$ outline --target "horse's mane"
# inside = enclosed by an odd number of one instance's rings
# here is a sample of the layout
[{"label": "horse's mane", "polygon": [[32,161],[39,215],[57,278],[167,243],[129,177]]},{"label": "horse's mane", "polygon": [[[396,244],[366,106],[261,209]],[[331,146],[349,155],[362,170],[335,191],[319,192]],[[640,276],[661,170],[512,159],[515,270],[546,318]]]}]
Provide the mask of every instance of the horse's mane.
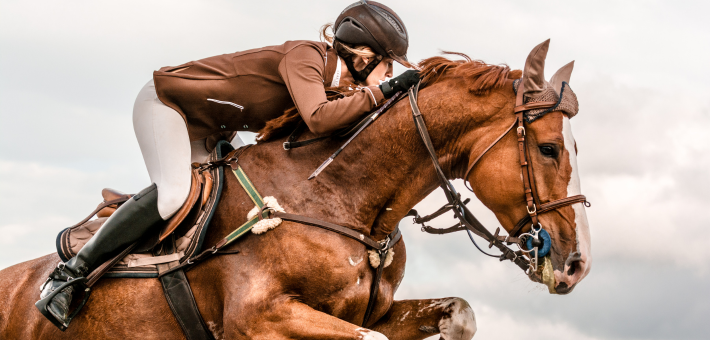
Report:
[{"label": "horse's mane", "polygon": [[447,58],[439,56],[431,57],[421,61],[418,65],[421,70],[422,86],[428,86],[433,84],[444,78],[451,77],[455,77],[462,78],[468,86],[468,91],[475,95],[485,95],[495,89],[502,88],[508,79],[516,79],[522,77],[522,71],[518,70],[511,70],[506,64],[496,65],[491,65],[479,60],[474,60],[465,54],[457,52],[453,52],[443,51],[443,54],[456,55],[463,57],[466,60],[451,60]]},{"label": "horse's mane", "polygon": [[[265,142],[285,135],[292,132],[296,128],[297,124],[303,121],[295,106],[284,111],[284,114],[267,122],[265,127],[261,129],[256,137],[257,143]],[[329,101],[350,96],[359,91],[353,90],[346,86],[333,88],[334,87],[326,87],[326,94]]]},{"label": "horse's mane", "polygon": [[[466,60],[452,60],[439,56],[432,57],[422,60],[418,65],[421,71],[422,87],[430,86],[445,78],[454,77],[461,78],[467,84],[469,92],[475,95],[485,95],[495,89],[502,88],[508,79],[516,79],[522,77],[522,70],[512,70],[506,65],[491,65],[479,60],[473,60],[464,53],[443,51],[443,54],[462,56]],[[265,142],[285,135],[291,132],[302,119],[296,108],[292,107],[281,116],[267,122],[266,126],[260,130],[257,136],[257,143]],[[333,93],[328,95],[328,100],[333,100],[351,95],[358,91],[345,91],[341,89],[325,89],[329,90],[339,90],[337,94]]]}]

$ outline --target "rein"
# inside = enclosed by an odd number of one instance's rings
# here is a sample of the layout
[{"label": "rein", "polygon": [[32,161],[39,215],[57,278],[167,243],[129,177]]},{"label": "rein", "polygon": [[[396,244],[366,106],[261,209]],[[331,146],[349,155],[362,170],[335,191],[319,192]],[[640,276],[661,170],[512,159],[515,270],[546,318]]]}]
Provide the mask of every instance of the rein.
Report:
[{"label": "rein", "polygon": [[[444,192],[449,203],[433,213],[424,217],[420,216],[416,210],[412,209],[406,216],[414,216],[414,222],[422,225],[422,231],[433,234],[444,234],[458,231],[466,230],[472,242],[483,254],[503,260],[511,260],[530,276],[537,270],[538,256],[542,248],[549,249],[551,241],[548,233],[543,228],[537,215],[577,203],[582,203],[587,207],[591,206],[584,195],[576,195],[541,204],[534,182],[534,172],[528,161],[527,143],[524,114],[526,110],[554,107],[558,102],[540,102],[523,105],[524,85],[524,80],[519,82],[519,86],[516,97],[516,105],[514,111],[516,118],[509,128],[502,134],[477,157],[467,170],[464,176],[464,181],[471,192],[466,179],[480,159],[507,134],[515,128],[517,136],[521,171],[528,215],[520,220],[507,236],[499,235],[500,228],[496,229],[494,234],[490,233],[475,217],[466,206],[469,200],[463,201],[443,172],[440,165],[417,102],[420,83],[409,89],[409,98],[415,125],[420,136],[432,161],[440,182],[440,186]],[[423,224],[452,209],[459,220],[457,225],[444,229],[431,227]],[[495,256],[487,253],[481,249],[472,237],[471,232],[489,242],[489,248],[496,247],[501,251],[501,255]],[[514,251],[505,245],[516,244],[520,250]],[[531,225],[530,232],[520,233],[526,225]]]},{"label": "rein", "polygon": [[[460,220],[459,224],[460,228],[453,227],[443,233],[462,230],[466,230],[475,246],[483,253],[492,257],[498,257],[501,261],[506,260],[510,260],[523,270],[527,272],[530,267],[530,261],[523,256],[523,250],[514,251],[503,243],[507,239],[501,240],[497,235],[499,231],[498,229],[495,235],[490,233],[476,218],[468,209],[465,204],[461,199],[461,195],[455,189],[444,173],[439,163],[434,147],[417,103],[419,87],[421,82],[409,89],[409,99],[415,126],[433,163],[439,181],[439,185],[444,192],[449,203],[433,214],[425,217],[420,217],[416,210],[412,209],[407,215],[415,217],[415,222],[420,221],[423,226],[421,230],[426,231],[434,228],[425,226],[423,221],[428,221],[440,215],[449,210],[453,210],[455,215]],[[496,247],[501,251],[501,256],[490,255],[481,249],[470,234],[472,232],[489,242],[489,248]]]}]

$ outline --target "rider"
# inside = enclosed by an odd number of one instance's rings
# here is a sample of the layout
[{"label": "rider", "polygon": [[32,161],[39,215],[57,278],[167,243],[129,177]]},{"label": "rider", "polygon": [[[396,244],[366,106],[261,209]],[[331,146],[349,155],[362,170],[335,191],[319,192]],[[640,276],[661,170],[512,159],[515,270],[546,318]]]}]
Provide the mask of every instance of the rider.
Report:
[{"label": "rider", "polygon": [[[347,7],[339,16],[334,25],[334,38],[324,33],[329,26],[325,25],[322,32],[328,42],[289,41],[284,44],[211,57],[174,67],[164,67],[154,72],[153,77],[139,93],[134,106],[133,120],[134,128],[152,184],[124,203],[103,225],[88,243],[68,262],[59,264],[42,288],[41,299],[45,298],[71,277],[85,277],[88,273],[173,215],[187,199],[191,183],[191,161],[203,162],[219,139],[236,137],[236,131],[258,131],[270,120],[276,118],[295,105],[309,129],[316,134],[323,135],[347,126],[387,98],[402,90],[406,90],[420,79],[417,71],[409,70],[387,82],[381,82],[387,77],[392,77],[392,60],[411,68],[407,60],[408,34],[400,18],[389,8],[373,1],[362,0]],[[74,287],[69,286],[55,296],[47,308],[50,315],[42,311],[46,316],[66,325]],[[358,85],[360,90],[350,97],[327,101],[325,87]]]}]

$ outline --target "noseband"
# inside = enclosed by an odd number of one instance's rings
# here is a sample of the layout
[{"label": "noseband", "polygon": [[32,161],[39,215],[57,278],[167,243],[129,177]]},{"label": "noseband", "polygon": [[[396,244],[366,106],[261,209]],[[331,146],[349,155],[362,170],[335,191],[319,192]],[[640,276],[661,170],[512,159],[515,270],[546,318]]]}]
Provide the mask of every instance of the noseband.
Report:
[{"label": "noseband", "polygon": [[[462,230],[466,230],[473,244],[484,254],[504,260],[511,260],[529,275],[536,271],[539,257],[545,256],[549,252],[551,244],[550,236],[543,228],[537,216],[578,202],[590,206],[584,195],[577,195],[541,204],[535,184],[533,168],[528,161],[528,155],[524,113],[528,110],[554,107],[557,102],[539,102],[523,105],[524,81],[520,81],[514,111],[516,118],[514,123],[474,160],[465,173],[464,181],[468,187],[466,180],[478,161],[511,130],[516,130],[520,163],[525,195],[527,215],[519,221],[506,237],[499,234],[501,228],[497,228],[493,234],[481,224],[466,206],[469,200],[462,201],[460,196],[443,172],[421,113],[417,103],[420,82],[409,90],[409,99],[416,128],[432,161],[442,189],[449,203],[432,214],[420,217],[416,210],[412,210],[406,215],[414,217],[414,222],[422,225],[422,231],[434,234],[443,234]],[[454,211],[459,223],[449,228],[434,228],[424,224],[450,210]],[[471,232],[489,242],[488,248],[496,247],[502,252],[499,256],[489,254],[481,249],[472,237]],[[531,225],[530,232],[522,233],[523,227]],[[506,245],[516,244],[519,249],[515,251]]]}]

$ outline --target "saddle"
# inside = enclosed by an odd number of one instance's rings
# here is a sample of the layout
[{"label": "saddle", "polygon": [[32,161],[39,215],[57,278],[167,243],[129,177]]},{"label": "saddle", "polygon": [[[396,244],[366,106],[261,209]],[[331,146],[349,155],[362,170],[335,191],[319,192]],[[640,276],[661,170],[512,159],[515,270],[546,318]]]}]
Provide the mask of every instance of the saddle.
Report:
[{"label": "saddle", "polygon": [[[190,192],[185,203],[175,214],[153,233],[145,236],[130,252],[112,266],[102,277],[127,278],[151,278],[158,277],[160,273],[173,267],[202,250],[203,243],[209,224],[221,195],[224,178],[223,167],[216,167],[200,173],[195,169],[192,173],[192,180]],[[125,202],[134,195],[107,188],[102,190],[103,202],[83,220],[59,233],[56,242],[58,255],[65,262],[74,257],[101,227],[106,220]],[[231,144],[221,140],[210,155],[207,161],[214,161],[222,158],[234,149]]]}]

